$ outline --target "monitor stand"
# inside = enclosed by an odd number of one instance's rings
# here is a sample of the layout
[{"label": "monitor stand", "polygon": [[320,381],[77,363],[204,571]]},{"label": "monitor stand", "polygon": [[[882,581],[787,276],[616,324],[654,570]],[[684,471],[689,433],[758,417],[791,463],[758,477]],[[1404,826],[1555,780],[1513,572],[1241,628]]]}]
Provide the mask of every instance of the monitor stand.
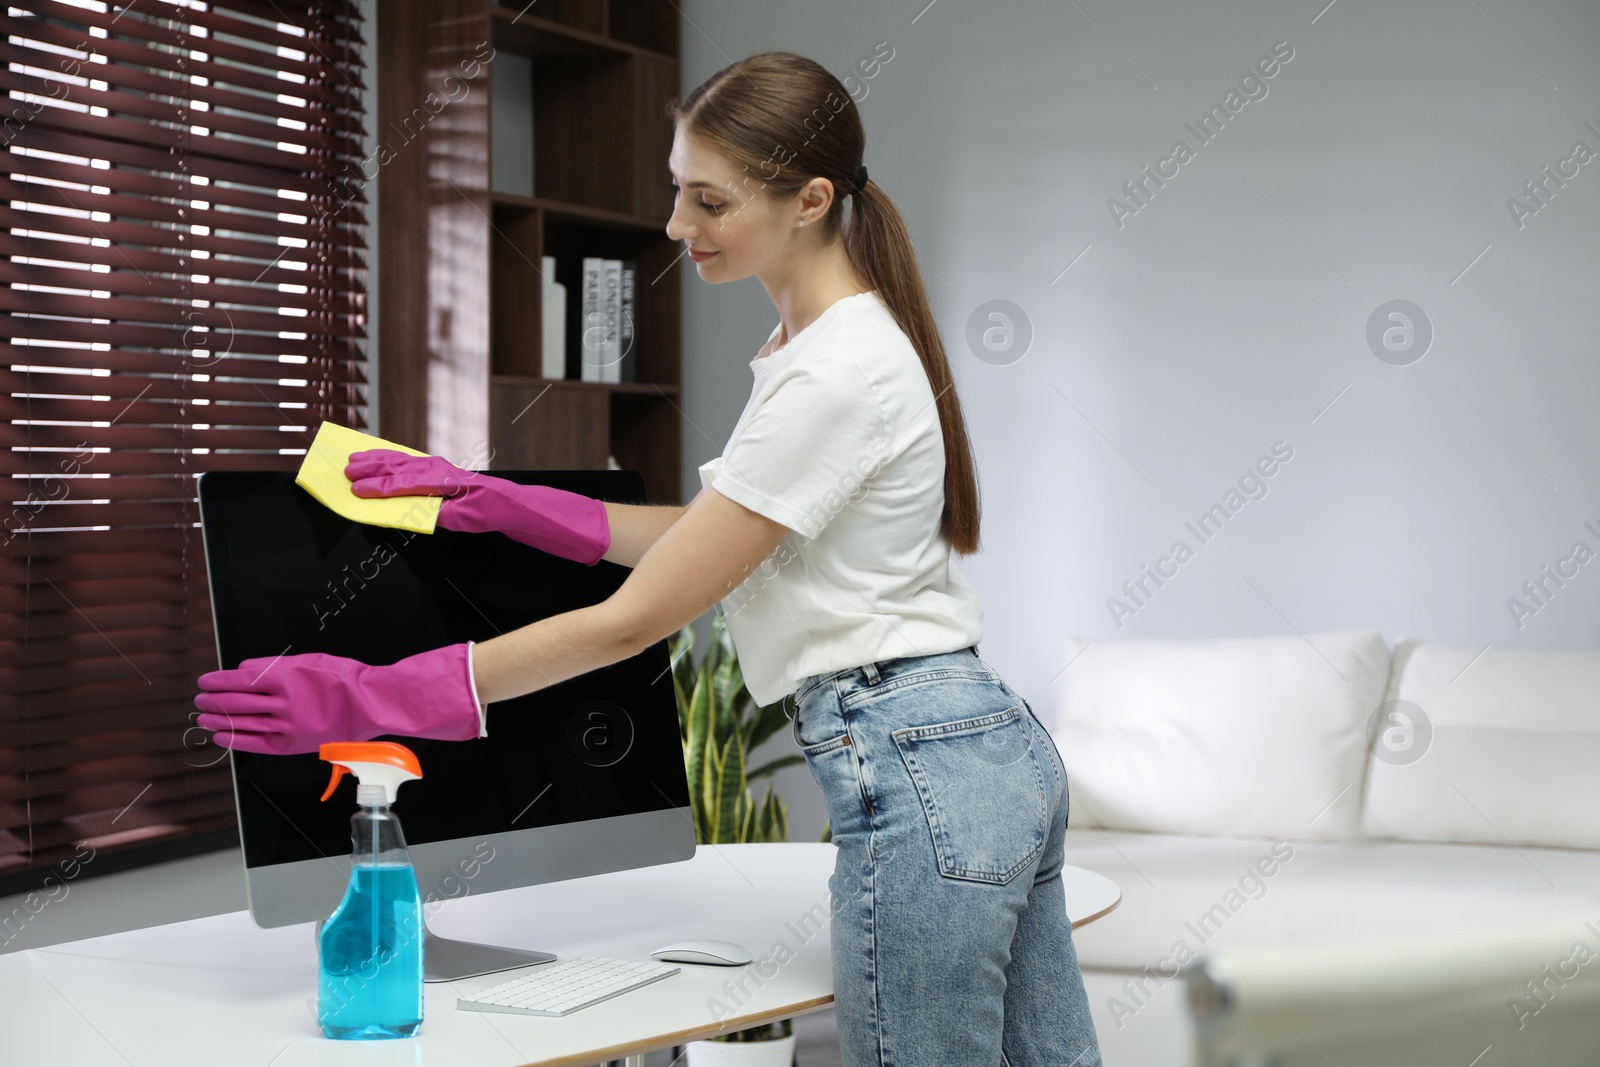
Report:
[{"label": "monitor stand", "polygon": [[551,962],[557,958],[555,953],[490,945],[437,936],[424,926],[424,958],[425,982],[443,982],[483,975],[530,965]]},{"label": "monitor stand", "polygon": [[[479,976],[526,966],[551,962],[558,958],[554,953],[483,944],[444,937],[435,934],[424,925],[424,981],[431,983],[450,981]],[[314,938],[320,945],[320,932],[327,919],[317,920],[314,929]]]}]

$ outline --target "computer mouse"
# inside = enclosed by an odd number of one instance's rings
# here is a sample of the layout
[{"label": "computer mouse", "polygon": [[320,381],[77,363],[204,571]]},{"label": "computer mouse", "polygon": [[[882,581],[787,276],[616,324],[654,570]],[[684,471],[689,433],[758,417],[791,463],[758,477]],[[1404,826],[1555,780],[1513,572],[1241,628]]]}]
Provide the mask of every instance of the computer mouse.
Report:
[{"label": "computer mouse", "polygon": [[650,953],[653,959],[668,962],[680,962],[728,966],[737,966],[750,963],[753,958],[752,953],[740,945],[719,940],[687,940],[669,944]]}]

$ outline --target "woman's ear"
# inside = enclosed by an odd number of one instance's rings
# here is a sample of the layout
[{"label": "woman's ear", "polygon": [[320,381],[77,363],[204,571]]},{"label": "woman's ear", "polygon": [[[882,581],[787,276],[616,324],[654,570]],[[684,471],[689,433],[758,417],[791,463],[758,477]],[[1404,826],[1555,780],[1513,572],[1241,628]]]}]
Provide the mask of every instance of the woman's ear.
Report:
[{"label": "woman's ear", "polygon": [[818,217],[825,215],[833,200],[837,195],[837,191],[827,178],[817,177],[808,181],[802,188],[797,196],[801,212],[815,212]]}]

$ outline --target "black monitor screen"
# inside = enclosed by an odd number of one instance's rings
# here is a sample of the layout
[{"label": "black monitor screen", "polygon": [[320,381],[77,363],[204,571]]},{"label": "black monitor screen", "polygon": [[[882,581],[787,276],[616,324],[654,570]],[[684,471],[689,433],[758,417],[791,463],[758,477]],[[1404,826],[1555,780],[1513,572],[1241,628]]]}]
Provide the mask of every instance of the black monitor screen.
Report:
[{"label": "black monitor screen", "polygon": [[[629,569],[603,560],[590,567],[548,554],[498,533],[420,533],[351,522],[325,507],[294,482],[294,472],[205,472],[198,483],[220,664],[233,669],[244,659],[310,652],[336,654],[376,665],[463,640],[484,641],[543,618],[598,603],[620,587]],[[689,806],[667,639],[637,656],[487,707],[487,737],[457,742],[384,735],[416,753],[424,776],[400,787],[394,807],[409,843],[416,844]],[[232,752],[246,866],[254,867],[347,854],[356,780],[347,774],[327,802],[319,801],[333,767],[314,752],[282,756]],[[642,477],[635,471],[495,471],[492,475],[524,484],[543,484],[614,502],[645,503]]]}]

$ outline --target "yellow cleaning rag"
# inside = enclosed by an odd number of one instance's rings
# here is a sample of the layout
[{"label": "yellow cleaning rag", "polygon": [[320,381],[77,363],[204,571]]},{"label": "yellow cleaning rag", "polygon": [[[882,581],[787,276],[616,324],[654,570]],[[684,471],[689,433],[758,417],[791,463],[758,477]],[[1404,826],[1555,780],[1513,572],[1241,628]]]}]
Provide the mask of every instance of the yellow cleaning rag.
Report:
[{"label": "yellow cleaning rag", "polygon": [[434,531],[443,496],[414,495],[380,498],[356,497],[344,472],[351,453],[374,448],[392,449],[419,456],[428,454],[324,420],[319,428],[296,477],[296,483],[313,495],[318,501],[341,516],[362,524],[382,526],[430,534]]}]

